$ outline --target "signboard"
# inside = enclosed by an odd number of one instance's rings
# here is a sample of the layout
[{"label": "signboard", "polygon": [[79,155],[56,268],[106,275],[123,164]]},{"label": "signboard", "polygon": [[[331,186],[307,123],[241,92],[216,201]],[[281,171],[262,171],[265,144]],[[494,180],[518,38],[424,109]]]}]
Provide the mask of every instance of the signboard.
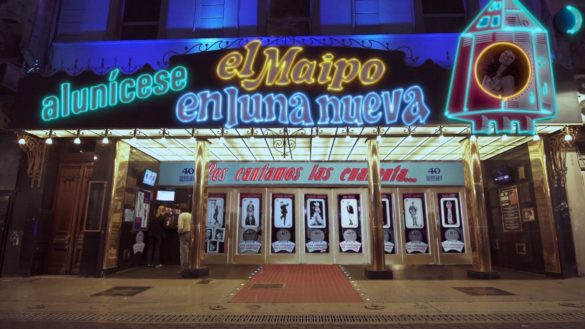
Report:
[{"label": "signboard", "polygon": [[534,134],[537,121],[546,120],[556,117],[558,113],[556,97],[557,93],[553,75],[551,51],[547,29],[517,0],[491,0],[460,36],[458,48],[446,108],[448,118],[455,120],[471,123],[473,133],[490,134],[494,133],[527,134]]},{"label": "signboard", "polygon": [[515,185],[514,187],[504,188],[499,189],[499,196],[501,213],[502,227],[504,232],[522,232],[522,221],[519,200],[517,187]]},{"label": "signboard", "polygon": [[[255,186],[276,185],[299,186],[323,185],[332,186],[367,186],[368,180],[368,170],[366,162],[211,162],[208,181],[210,187],[226,186]],[[464,186],[463,166],[461,162],[381,162],[381,186]],[[161,162],[159,185],[165,186],[188,186],[193,184],[194,176],[193,162]]]},{"label": "signboard", "polygon": [[239,49],[221,49],[193,54],[172,56],[166,68],[155,70],[146,67],[126,76],[118,67],[102,75],[86,72],[74,77],[61,73],[48,77],[32,75],[22,79],[16,107],[20,110],[11,113],[12,128],[60,129],[147,128],[271,127],[346,126],[405,126],[444,122],[443,108],[448,78],[448,70],[430,61],[418,66],[408,65],[406,52],[396,50],[367,49],[359,46],[321,47],[316,45],[278,46],[259,39],[251,39]]}]

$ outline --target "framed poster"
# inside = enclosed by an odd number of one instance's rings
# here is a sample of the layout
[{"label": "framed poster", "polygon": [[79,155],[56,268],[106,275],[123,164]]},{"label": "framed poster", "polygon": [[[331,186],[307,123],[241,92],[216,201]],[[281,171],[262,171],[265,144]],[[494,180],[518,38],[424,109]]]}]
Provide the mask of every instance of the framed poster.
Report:
[{"label": "framed poster", "polygon": [[206,243],[207,247],[206,249],[207,253],[223,254],[225,250],[224,241],[225,243],[225,216],[226,194],[209,194],[207,204],[206,227]]},{"label": "framed poster", "polygon": [[248,196],[241,199],[241,226],[245,228],[255,228],[260,226],[260,214],[261,196]]},{"label": "framed poster", "polygon": [[287,254],[294,253],[296,245],[294,215],[294,194],[272,194],[272,217],[271,239],[272,253]]},{"label": "framed poster", "polygon": [[261,210],[262,202],[262,194],[256,193],[242,193],[239,198],[240,204],[239,224],[238,245],[238,253],[243,254],[260,254],[262,246],[262,214]]},{"label": "framed poster", "polygon": [[305,199],[305,203],[306,219],[307,227],[312,229],[321,228],[327,228],[327,215],[326,208],[327,200],[326,196],[322,196],[310,197],[308,199],[306,195]]},{"label": "framed poster", "polygon": [[343,198],[340,200],[340,204],[341,226],[343,228],[359,228],[358,199],[356,198]]},{"label": "framed poster", "polygon": [[211,195],[211,193],[208,197],[207,213],[207,217],[206,222],[207,227],[224,227],[224,221],[225,199],[225,195]]},{"label": "framed poster", "polygon": [[307,253],[329,253],[328,224],[328,195],[312,195],[308,194],[304,196],[305,214],[305,249]]},{"label": "framed poster", "polygon": [[393,210],[394,211],[392,195],[390,194],[382,194],[381,198],[382,202],[383,231],[384,244],[384,248],[385,254],[394,254],[396,251],[395,245],[394,216]]},{"label": "framed poster", "polygon": [[405,249],[408,254],[430,254],[426,219],[425,198],[424,193],[414,193],[412,194],[403,194],[402,199],[404,210],[405,234]]},{"label": "framed poster", "polygon": [[338,198],[339,224],[340,228],[339,233],[339,248],[342,253],[361,253],[362,249],[360,217],[359,194],[353,194],[349,195],[339,195]]},{"label": "framed poster", "polygon": [[441,210],[441,223],[443,227],[460,227],[461,223],[459,203],[459,197],[452,197],[441,194],[439,199]]},{"label": "framed poster", "polygon": [[274,195],[273,198],[273,223],[274,227],[279,228],[293,228],[294,208],[294,195]]},{"label": "framed poster", "polygon": [[143,230],[147,229],[148,225],[148,220],[150,209],[151,198],[152,194],[150,191],[142,190],[138,190],[136,194],[134,217],[133,231]]},{"label": "framed poster", "polygon": [[512,187],[500,188],[499,191],[499,200],[501,215],[502,224],[502,228],[504,232],[522,232],[522,222],[520,206],[517,187],[513,185]]},{"label": "framed poster", "polygon": [[[85,213],[84,228],[84,232],[99,232],[101,229],[102,218],[105,199],[106,181],[89,181],[89,190]],[[148,219],[148,212],[146,217]]]},{"label": "framed poster", "polygon": [[441,247],[443,253],[464,253],[465,249],[462,214],[460,206],[460,197],[459,193],[439,193],[438,198],[440,210],[441,224]]}]

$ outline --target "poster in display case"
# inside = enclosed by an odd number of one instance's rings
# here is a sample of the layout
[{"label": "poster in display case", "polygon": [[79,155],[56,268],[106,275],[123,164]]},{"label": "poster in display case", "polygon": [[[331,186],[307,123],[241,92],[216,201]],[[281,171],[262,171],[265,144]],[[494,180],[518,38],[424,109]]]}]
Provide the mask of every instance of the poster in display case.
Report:
[{"label": "poster in display case", "polygon": [[150,207],[152,192],[145,190],[138,190],[136,194],[136,199],[135,203],[134,216],[133,231],[144,230],[148,228],[148,219],[150,211]]},{"label": "poster in display case", "polygon": [[464,253],[465,249],[462,214],[460,204],[460,197],[459,193],[439,193],[438,198],[440,210],[441,224],[441,247],[443,253]]},{"label": "poster in display case", "polygon": [[425,204],[424,193],[415,193],[411,194],[402,194],[405,226],[405,249],[408,254],[428,254],[430,253],[428,241],[427,222]]},{"label": "poster in display case", "polygon": [[242,193],[239,198],[240,204],[239,208],[240,210],[239,219],[238,252],[241,254],[260,254],[262,245],[262,236],[261,232],[262,222],[262,213],[261,209],[262,201],[262,194],[248,193]]},{"label": "poster in display case", "polygon": [[394,227],[395,229],[394,218],[394,211],[392,195],[390,194],[382,194],[381,198],[382,204],[383,229],[384,247],[385,254],[395,254],[396,250],[395,245],[395,234]]},{"label": "poster in display case", "polygon": [[207,253],[222,254],[225,252],[225,248],[224,244],[225,238],[225,214],[226,194],[209,194],[207,202],[206,229],[206,249]]},{"label": "poster in display case", "polygon": [[296,245],[295,242],[295,225],[294,220],[295,216],[294,201],[294,195],[290,194],[272,194],[272,218],[271,241],[272,245],[271,253],[286,254],[294,253]]},{"label": "poster in display case", "polygon": [[339,248],[342,253],[361,253],[362,249],[362,238],[360,218],[359,194],[352,194],[350,195],[339,195],[338,198],[339,223],[340,227],[339,234]]},{"label": "poster in display case", "polygon": [[305,250],[309,253],[328,253],[329,251],[328,218],[328,195],[307,195],[305,197],[305,228],[306,232],[305,237]]}]

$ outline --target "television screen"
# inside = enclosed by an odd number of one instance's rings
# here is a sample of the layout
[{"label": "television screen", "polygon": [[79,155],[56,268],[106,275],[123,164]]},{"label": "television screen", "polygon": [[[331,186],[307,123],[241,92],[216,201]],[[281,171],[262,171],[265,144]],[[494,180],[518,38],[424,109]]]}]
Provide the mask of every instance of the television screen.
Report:
[{"label": "television screen", "polygon": [[499,184],[504,184],[512,182],[513,178],[511,172],[508,168],[502,167],[503,168],[499,168],[492,171],[492,177],[494,181],[494,183]]},{"label": "television screen", "polygon": [[151,170],[147,169],[146,168],[143,179],[143,184],[146,185],[150,186],[154,186],[157,178],[157,173]]},{"label": "television screen", "polygon": [[157,201],[175,201],[175,191],[160,191],[160,189],[157,193]]}]

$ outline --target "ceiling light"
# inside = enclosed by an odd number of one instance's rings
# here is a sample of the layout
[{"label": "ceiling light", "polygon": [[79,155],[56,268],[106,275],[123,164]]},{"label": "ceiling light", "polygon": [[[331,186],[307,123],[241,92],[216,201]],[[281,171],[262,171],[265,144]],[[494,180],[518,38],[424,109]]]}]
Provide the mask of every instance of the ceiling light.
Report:
[{"label": "ceiling light", "polygon": [[564,137],[565,142],[568,142],[569,143],[573,141],[573,136],[567,133],[566,133]]},{"label": "ceiling light", "polygon": [[535,141],[539,141],[541,139],[539,135],[538,134],[534,134],[536,135],[533,135],[532,140]]},{"label": "ceiling light", "polygon": [[45,142],[47,143],[45,144],[52,145],[53,143],[53,141],[51,137],[50,137],[48,138],[47,138]]},{"label": "ceiling light", "polygon": [[26,145],[26,141],[22,136],[20,139],[19,137],[18,144],[21,145]]},{"label": "ceiling light", "polygon": [[109,139],[106,135],[104,138],[103,136],[102,143],[103,144],[109,144]]},{"label": "ceiling light", "polygon": [[501,136],[502,141],[508,141],[510,139],[508,135],[506,134],[505,134]]},{"label": "ceiling light", "polygon": [[473,135],[470,136],[470,141],[475,142],[477,141],[477,136]]},{"label": "ceiling light", "polygon": [[73,143],[77,145],[81,144],[81,141],[79,137],[76,137],[73,142]]}]

